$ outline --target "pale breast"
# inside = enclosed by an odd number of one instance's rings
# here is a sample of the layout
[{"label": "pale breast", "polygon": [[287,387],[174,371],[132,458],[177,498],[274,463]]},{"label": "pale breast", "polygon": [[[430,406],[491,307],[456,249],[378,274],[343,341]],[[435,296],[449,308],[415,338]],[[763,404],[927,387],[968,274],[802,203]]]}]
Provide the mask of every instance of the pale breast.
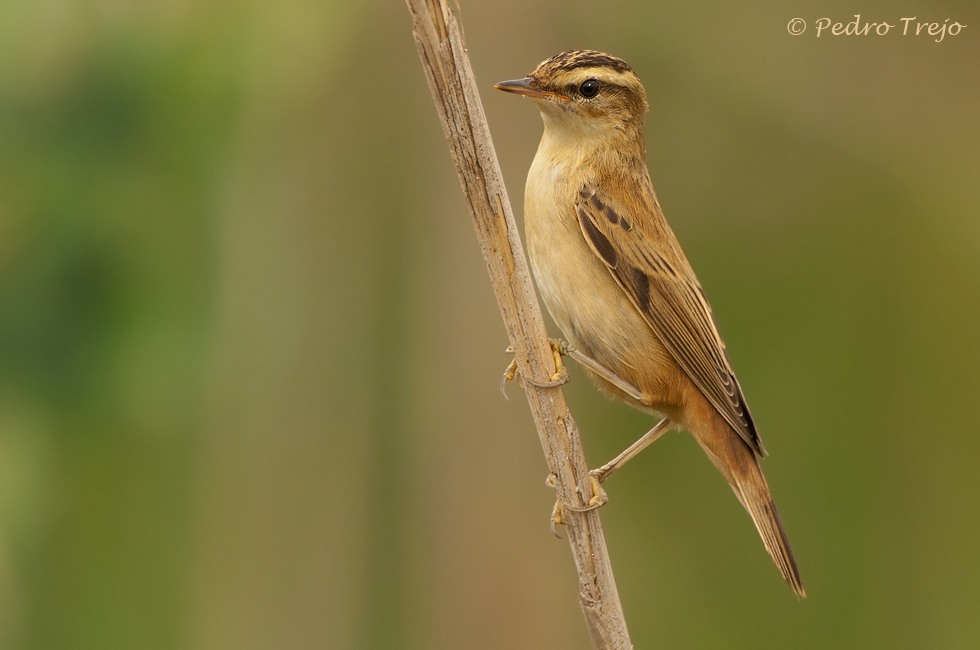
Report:
[{"label": "pale breast", "polygon": [[570,343],[635,385],[649,384],[652,370],[674,364],[665,349],[606,267],[588,246],[575,216],[574,200],[579,188],[574,186],[562,165],[551,161],[539,152],[529,174],[525,199],[525,227],[531,266],[547,309]]}]

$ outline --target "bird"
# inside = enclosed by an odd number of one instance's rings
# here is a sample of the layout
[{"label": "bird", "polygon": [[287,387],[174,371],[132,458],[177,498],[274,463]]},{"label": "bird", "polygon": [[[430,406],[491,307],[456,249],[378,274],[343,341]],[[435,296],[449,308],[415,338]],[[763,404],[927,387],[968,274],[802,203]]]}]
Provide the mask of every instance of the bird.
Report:
[{"label": "bird", "polygon": [[567,50],[544,61],[525,78],[497,83],[494,88],[530,98],[543,116],[544,132],[527,177],[524,213],[526,241],[531,268],[546,307],[567,340],[562,350],[580,361],[600,389],[642,411],[663,418],[652,430],[610,463],[593,472],[595,486],[674,425],[686,428],[729,484],[752,519],[770,556],[797,597],[806,597],[802,579],[759,462],[766,453],[700,283],[665,218],[647,169],[644,127],[648,105],[645,89],[631,66],[619,58],[593,50]]}]

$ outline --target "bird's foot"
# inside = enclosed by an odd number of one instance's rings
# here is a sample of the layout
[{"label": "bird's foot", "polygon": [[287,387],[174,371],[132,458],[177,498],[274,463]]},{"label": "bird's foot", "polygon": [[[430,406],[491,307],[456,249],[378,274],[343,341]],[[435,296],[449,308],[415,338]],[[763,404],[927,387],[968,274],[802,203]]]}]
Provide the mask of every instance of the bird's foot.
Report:
[{"label": "bird's foot", "polygon": [[[562,347],[563,342],[557,342],[551,338],[549,342],[551,346],[556,368],[556,372],[551,377],[549,381],[541,382],[531,379],[525,376],[521,377],[524,381],[540,388],[550,388],[560,386],[567,382],[569,378],[567,370],[564,365],[561,358],[563,349],[568,349]],[[516,359],[513,359],[505,370],[500,385],[501,393],[506,397],[505,387],[507,381],[513,380],[520,375],[517,365]],[[508,346],[505,352],[514,353],[512,346]]]},{"label": "bird's foot", "polygon": [[601,485],[601,481],[595,472],[590,472],[590,482],[592,493],[587,505],[583,507],[563,506],[568,510],[574,512],[588,512],[599,508],[608,503],[609,499],[605,491]]},{"label": "bird's foot", "polygon": [[562,357],[568,349],[568,344],[563,341],[555,339],[549,339],[549,343],[551,347],[556,369],[556,371],[551,378],[552,383],[556,382],[560,385],[566,383],[569,377],[567,370],[563,362]]},{"label": "bird's foot", "polygon": [[[605,491],[601,486],[601,480],[598,476],[595,471],[590,472],[590,485],[593,493],[587,505],[582,507],[571,506],[562,504],[560,499],[556,500],[551,516],[551,530],[556,537],[560,537],[556,530],[556,526],[565,524],[562,516],[564,511],[582,513],[591,511],[599,508],[608,503],[609,499]],[[554,488],[557,483],[557,475],[553,473],[546,478],[546,484],[550,487]]]}]

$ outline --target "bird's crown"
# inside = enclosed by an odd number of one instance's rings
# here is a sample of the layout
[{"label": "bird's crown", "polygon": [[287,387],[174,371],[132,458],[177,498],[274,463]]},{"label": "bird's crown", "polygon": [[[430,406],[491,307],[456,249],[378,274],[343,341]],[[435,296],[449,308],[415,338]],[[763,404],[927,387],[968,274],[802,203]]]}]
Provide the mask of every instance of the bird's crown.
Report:
[{"label": "bird's crown", "polygon": [[565,108],[576,108],[593,116],[610,113],[626,116],[642,117],[647,108],[645,93],[642,85],[630,66],[623,60],[604,53],[590,50],[568,50],[552,57],[541,63],[529,76],[537,81],[540,88],[569,103]]},{"label": "bird's crown", "polygon": [[534,100],[544,119],[546,138],[582,151],[596,149],[622,151],[626,150],[638,160],[644,157],[643,123],[648,104],[643,86],[629,65],[621,59],[593,50],[568,50],[545,60],[527,78],[497,83],[497,89],[526,96]]}]

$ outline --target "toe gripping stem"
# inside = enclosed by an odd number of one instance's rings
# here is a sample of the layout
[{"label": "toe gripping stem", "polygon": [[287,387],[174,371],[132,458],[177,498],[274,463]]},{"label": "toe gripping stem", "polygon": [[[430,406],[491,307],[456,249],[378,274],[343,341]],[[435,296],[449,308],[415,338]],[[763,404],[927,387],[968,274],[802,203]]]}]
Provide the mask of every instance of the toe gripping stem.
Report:
[{"label": "toe gripping stem", "polygon": [[[590,474],[590,483],[593,495],[589,500],[588,505],[581,507],[564,505],[560,498],[556,500],[551,516],[551,530],[556,537],[560,537],[555,526],[564,524],[562,516],[563,511],[582,513],[593,511],[607,504],[609,500],[605,490],[601,487],[602,475],[593,470]],[[553,473],[546,478],[546,484],[550,487],[555,488],[557,484],[557,476]]]},{"label": "toe gripping stem", "polygon": [[[562,362],[562,354],[567,351],[567,344],[553,339],[549,339],[556,368],[556,372],[552,376],[549,381],[541,382],[522,375],[523,381],[540,388],[551,388],[560,386],[566,383],[569,379],[567,370]],[[506,368],[500,384],[501,393],[506,397],[505,387],[507,381],[515,379],[520,374],[515,358]],[[504,351],[513,354],[514,350],[511,345]]]}]

